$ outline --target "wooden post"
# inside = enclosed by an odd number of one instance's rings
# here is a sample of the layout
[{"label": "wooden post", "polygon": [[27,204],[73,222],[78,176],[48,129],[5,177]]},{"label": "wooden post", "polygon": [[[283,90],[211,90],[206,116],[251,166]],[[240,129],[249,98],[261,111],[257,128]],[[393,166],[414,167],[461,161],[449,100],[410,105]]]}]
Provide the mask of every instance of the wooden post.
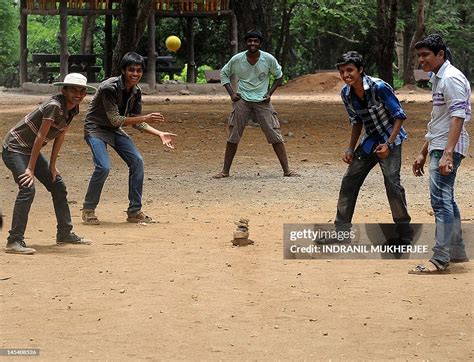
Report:
[{"label": "wooden post", "polygon": [[28,81],[27,60],[28,55],[27,42],[27,14],[22,12],[22,10],[26,9],[26,0],[20,0],[20,23],[19,27],[20,37],[20,86],[21,86]]},{"label": "wooden post", "polygon": [[187,64],[188,62],[187,69],[187,83],[196,83],[196,67],[194,55],[194,41],[193,22],[193,18],[187,18],[186,35],[186,42]]},{"label": "wooden post", "polygon": [[[231,18],[231,56],[232,56],[238,53],[238,25],[237,18],[234,11],[232,11]],[[231,84],[233,89],[237,91],[238,87],[237,81],[237,77],[234,75],[232,75],[230,81],[231,79]]]},{"label": "wooden post", "polygon": [[238,25],[236,16],[234,12],[232,12],[231,17],[231,54],[232,56],[238,53]]},{"label": "wooden post", "polygon": [[60,32],[58,36],[59,43],[60,47],[60,81],[63,81],[65,76],[68,74],[68,48],[67,35],[68,31],[67,16],[67,0],[60,0],[60,7],[59,11],[60,15]]},{"label": "wooden post", "polygon": [[[104,56],[104,72],[105,78],[109,78],[111,76],[112,66],[112,54],[113,50],[112,37],[112,15],[106,15],[105,18],[104,33],[105,33]],[[111,9],[112,1],[109,1],[109,9]]]},{"label": "wooden post", "polygon": [[148,20],[148,49],[147,72],[147,80],[150,90],[153,94],[155,92],[156,84],[156,54],[155,31],[155,8],[153,7],[150,12]]}]

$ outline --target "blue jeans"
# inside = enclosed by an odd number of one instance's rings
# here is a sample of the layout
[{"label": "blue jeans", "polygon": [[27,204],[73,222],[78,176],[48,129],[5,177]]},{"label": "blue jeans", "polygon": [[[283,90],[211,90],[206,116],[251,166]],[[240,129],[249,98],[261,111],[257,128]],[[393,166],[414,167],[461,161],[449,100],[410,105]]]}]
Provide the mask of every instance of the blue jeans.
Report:
[{"label": "blue jeans", "polygon": [[349,166],[342,180],[337,207],[337,212],[335,222],[337,229],[344,230],[349,229],[352,225],[351,223],[360,189],[368,174],[376,164],[380,165],[383,174],[385,187],[388,200],[391,209],[393,221],[397,224],[397,230],[401,240],[408,241],[412,241],[412,230],[409,224],[411,220],[407,210],[405,191],[400,182],[401,154],[402,146],[400,145],[393,148],[387,158],[383,159],[379,159],[376,154],[365,154],[359,146],[355,151],[352,163]]},{"label": "blue jeans", "polygon": [[[128,214],[132,214],[141,210],[142,204],[142,195],[144,179],[144,165],[143,158],[130,138],[126,136],[115,134],[114,145],[110,145],[125,162],[129,169],[129,188],[128,197],[129,201]],[[98,137],[91,136],[87,136],[86,141],[91,149],[95,168],[90,180],[84,203],[82,208],[95,210],[100,200],[102,190],[111,168],[110,158],[107,149],[107,143]]]},{"label": "blue jeans", "polygon": [[435,150],[430,153],[430,191],[431,203],[435,216],[435,220],[436,226],[434,253],[432,258],[444,265],[448,264],[451,259],[462,259],[467,258],[461,228],[461,217],[459,209],[454,199],[454,187],[457,171],[461,163],[463,156],[458,153],[454,153],[453,158],[453,170],[449,175],[445,176],[440,173],[438,167],[443,151]]},{"label": "blue jeans", "polygon": [[[15,201],[12,218],[12,226],[8,238],[9,243],[14,242],[23,241],[28,219],[29,212],[35,195],[35,185],[28,187],[24,187],[19,185],[18,177],[25,172],[31,155],[8,151],[5,147],[2,152],[2,158],[6,166],[11,171],[15,181],[19,186],[19,191]],[[34,174],[37,180],[41,182],[46,188],[51,193],[57,222],[57,237],[67,236],[73,228],[70,211],[67,199],[67,192],[65,183],[61,177],[57,176],[55,181],[53,182],[48,162],[42,154],[39,154],[36,164]]]}]

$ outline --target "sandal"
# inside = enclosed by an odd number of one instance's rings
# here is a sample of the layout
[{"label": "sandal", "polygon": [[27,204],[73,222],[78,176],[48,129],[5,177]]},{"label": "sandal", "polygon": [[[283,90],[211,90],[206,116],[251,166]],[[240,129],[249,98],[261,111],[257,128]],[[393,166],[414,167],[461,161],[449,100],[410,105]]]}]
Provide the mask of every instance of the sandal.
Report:
[{"label": "sandal", "polygon": [[422,275],[435,274],[440,274],[445,273],[450,271],[447,268],[449,264],[444,265],[438,262],[437,260],[432,259],[428,261],[434,266],[434,268],[426,266],[422,264],[417,265],[414,269],[408,271],[408,274]]},{"label": "sandal", "polygon": [[91,209],[82,209],[82,216],[83,224],[90,225],[98,225],[101,223],[95,214],[95,210]]},{"label": "sandal", "polygon": [[229,177],[229,173],[226,173],[222,171],[218,173],[215,175],[211,177],[214,179],[218,179],[225,178]]},{"label": "sandal", "polygon": [[139,212],[132,214],[128,214],[127,221],[127,222],[134,223],[144,223],[149,224],[156,223],[156,221],[149,216],[146,215],[143,211],[139,211]]},{"label": "sandal", "polygon": [[295,171],[291,170],[289,171],[285,173],[284,172],[284,177],[301,177],[301,175]]}]

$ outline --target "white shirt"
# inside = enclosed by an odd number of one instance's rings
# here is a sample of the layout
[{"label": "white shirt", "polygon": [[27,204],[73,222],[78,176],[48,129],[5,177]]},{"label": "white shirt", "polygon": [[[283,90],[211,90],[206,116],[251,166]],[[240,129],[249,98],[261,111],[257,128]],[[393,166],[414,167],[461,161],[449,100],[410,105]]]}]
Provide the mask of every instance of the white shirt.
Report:
[{"label": "white shirt", "polygon": [[428,124],[428,132],[425,137],[429,142],[429,153],[433,150],[444,150],[447,143],[450,124],[452,117],[458,117],[464,119],[463,125],[459,139],[455,147],[454,151],[466,156],[469,148],[469,135],[466,130],[466,126],[471,117],[471,108],[470,101],[471,91],[469,82],[463,73],[446,60],[437,73],[431,76],[433,108],[430,121]]}]

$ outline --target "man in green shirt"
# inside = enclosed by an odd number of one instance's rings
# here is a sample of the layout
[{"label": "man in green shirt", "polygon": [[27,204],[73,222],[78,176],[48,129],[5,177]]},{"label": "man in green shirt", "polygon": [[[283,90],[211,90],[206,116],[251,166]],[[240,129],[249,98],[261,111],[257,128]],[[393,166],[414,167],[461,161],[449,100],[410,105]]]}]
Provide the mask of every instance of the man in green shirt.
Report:
[{"label": "man in green shirt", "polygon": [[[289,177],[300,176],[294,171],[290,170],[283,138],[280,131],[280,124],[270,100],[273,93],[282,82],[282,70],[276,59],[270,54],[259,49],[263,40],[262,34],[258,31],[251,30],[246,34],[247,50],[234,55],[221,70],[221,84],[225,87],[231,98],[233,109],[228,121],[228,136],[223,167],[222,171],[212,177],[215,178],[224,178],[229,176],[230,168],[237,150],[238,145],[249,119],[259,124],[267,139],[268,143],[272,144],[274,150],[280,162],[285,176]],[[230,79],[233,74],[238,78],[238,92],[233,90]],[[271,73],[276,78],[269,90],[269,77]]]}]

